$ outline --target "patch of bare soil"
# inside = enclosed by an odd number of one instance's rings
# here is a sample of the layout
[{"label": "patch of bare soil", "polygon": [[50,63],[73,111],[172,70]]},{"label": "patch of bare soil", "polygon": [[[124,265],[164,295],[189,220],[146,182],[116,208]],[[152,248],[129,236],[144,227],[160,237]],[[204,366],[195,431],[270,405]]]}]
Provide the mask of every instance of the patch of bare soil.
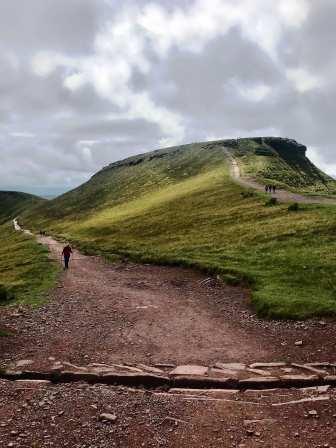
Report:
[{"label": "patch of bare soil", "polygon": [[233,395],[223,396],[217,392],[215,396],[207,397],[151,391],[134,390],[101,385],[92,386],[83,383],[54,385],[23,382],[12,382],[0,380],[0,447],[36,448],[55,447],[84,448],[126,447],[133,448],[145,447],[194,448],[210,447],[214,448],[225,447],[253,448],[258,447],[273,448],[336,447],[336,435],[333,429],[335,422],[335,390],[331,389],[322,393],[306,390],[248,391]]},{"label": "patch of bare soil", "polygon": [[[194,271],[178,268],[131,264],[109,264],[98,258],[85,256],[75,251],[69,271],[65,272],[47,305],[34,310],[28,308],[17,310],[10,308],[2,311],[1,325],[12,332],[11,336],[0,338],[1,366],[10,366],[14,360],[33,359],[36,371],[50,365],[48,358],[84,365],[90,363],[121,363],[154,365],[158,363],[211,365],[216,362],[236,361],[249,363],[256,361],[332,361],[334,354],[335,328],[334,323],[313,321],[304,323],[284,322],[268,322],[257,318],[249,309],[249,292],[241,288],[228,286]],[[49,245],[53,257],[59,260],[62,246],[51,238],[43,238],[42,242]]]}]

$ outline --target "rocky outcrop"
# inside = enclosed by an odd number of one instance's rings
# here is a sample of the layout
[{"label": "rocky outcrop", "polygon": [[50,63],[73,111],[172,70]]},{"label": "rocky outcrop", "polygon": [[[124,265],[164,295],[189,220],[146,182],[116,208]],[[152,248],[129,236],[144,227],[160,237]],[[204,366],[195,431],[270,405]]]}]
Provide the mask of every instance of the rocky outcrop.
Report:
[{"label": "rocky outcrop", "polygon": [[[286,153],[290,152],[299,154],[301,156],[306,156],[307,147],[299,143],[295,140],[286,138],[274,137],[263,137],[262,142],[270,146],[274,149],[281,155],[282,153]],[[257,139],[252,139],[255,140]]]}]

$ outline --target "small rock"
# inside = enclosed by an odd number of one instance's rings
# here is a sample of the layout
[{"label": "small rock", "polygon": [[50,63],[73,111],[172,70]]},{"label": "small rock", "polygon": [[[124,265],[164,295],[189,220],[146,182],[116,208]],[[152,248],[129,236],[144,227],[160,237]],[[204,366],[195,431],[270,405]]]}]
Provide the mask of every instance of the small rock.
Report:
[{"label": "small rock", "polygon": [[303,345],[303,341],[301,340],[299,340],[295,342],[295,346],[302,346]]},{"label": "small rock", "polygon": [[316,417],[318,414],[316,410],[309,410],[308,413],[309,416]]},{"label": "small rock", "polygon": [[25,359],[27,360],[20,360],[16,362],[16,367],[22,367],[30,365],[34,363],[34,361],[33,360],[29,360]]},{"label": "small rock", "polygon": [[318,323],[320,324],[318,325],[325,326],[326,324],[327,323],[323,320],[320,320]]},{"label": "small rock", "polygon": [[100,420],[104,421],[115,422],[117,420],[117,416],[114,414],[106,413],[102,413],[104,414],[100,414],[99,419]]}]

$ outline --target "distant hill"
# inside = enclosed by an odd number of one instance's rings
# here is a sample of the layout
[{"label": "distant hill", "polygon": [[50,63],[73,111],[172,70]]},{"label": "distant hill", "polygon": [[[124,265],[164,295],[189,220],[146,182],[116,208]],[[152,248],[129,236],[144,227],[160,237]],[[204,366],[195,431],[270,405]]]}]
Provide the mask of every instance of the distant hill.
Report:
[{"label": "distant hill", "polygon": [[336,182],[330,177],[318,169],[306,156],[306,147],[293,140],[270,137],[260,138],[232,139],[190,144],[152,151],[112,163],[104,168],[96,174],[87,182],[77,188],[50,201],[41,208],[43,215],[53,218],[69,217],[70,215],[90,213],[90,211],[117,205],[134,199],[145,194],[149,194],[167,186],[180,182],[213,168],[220,163],[226,163],[227,157],[224,148],[228,148],[238,160],[241,166],[243,175],[255,177],[263,183],[271,182],[283,187],[302,192],[317,192],[326,194],[336,192]]},{"label": "distant hill", "polygon": [[23,212],[35,206],[44,202],[42,198],[27,193],[12,191],[0,191],[0,224],[1,224],[10,219],[12,219]]},{"label": "distant hill", "polygon": [[335,285],[336,261],[334,255],[336,248],[334,225],[336,208],[331,206],[301,205],[298,212],[291,212],[286,204],[270,207],[264,194],[247,191],[231,179],[228,152],[237,159],[243,173],[265,182],[271,181],[286,188],[305,192],[331,194],[335,191],[336,182],[316,168],[306,156],[306,147],[292,140],[267,137],[261,138],[222,140],[173,147],[146,153],[110,164],[81,186],[53,200],[41,204],[22,215],[28,227],[47,230],[54,235],[71,241],[87,253],[100,254],[108,258],[120,257],[146,262],[194,266],[221,275],[227,282],[248,284],[253,288],[252,301],[259,314],[280,317],[305,317],[315,315],[336,314]]},{"label": "distant hill", "polygon": [[234,153],[238,160],[243,175],[257,178],[261,183],[271,183],[283,188],[295,191],[312,194],[332,194],[336,193],[336,184],[335,180],[317,168],[306,156],[306,152],[307,148],[294,140],[270,137],[259,138],[240,139]]}]

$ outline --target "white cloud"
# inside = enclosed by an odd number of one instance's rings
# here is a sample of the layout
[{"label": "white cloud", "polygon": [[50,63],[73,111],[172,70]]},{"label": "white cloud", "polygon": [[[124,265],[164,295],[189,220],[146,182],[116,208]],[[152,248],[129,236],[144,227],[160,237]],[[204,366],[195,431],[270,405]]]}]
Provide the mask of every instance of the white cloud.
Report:
[{"label": "white cloud", "polygon": [[249,101],[254,102],[258,102],[264,100],[271,91],[271,87],[264,84],[258,84],[253,86],[239,85],[238,83],[237,88],[238,91],[241,96]]},{"label": "white cloud", "polygon": [[92,166],[93,159],[92,155],[91,148],[90,148],[86,146],[81,149],[82,157],[84,161],[88,166]]},{"label": "white cloud", "polygon": [[37,75],[41,77],[47,77],[56,69],[59,64],[59,57],[56,57],[55,55],[48,52],[39,52],[32,58],[31,65],[33,72]]},{"label": "white cloud", "polygon": [[96,144],[99,143],[99,140],[79,140],[77,143],[78,146],[91,146]]},{"label": "white cloud", "polygon": [[335,178],[336,178],[336,163],[329,163],[321,154],[320,148],[314,147],[308,147],[307,151],[307,155],[313,163],[326,173]]},{"label": "white cloud", "polygon": [[69,89],[71,91],[76,91],[85,85],[86,81],[85,77],[83,73],[73,73],[65,78],[64,83],[63,83],[65,87]]},{"label": "white cloud", "polygon": [[13,137],[20,138],[33,138],[37,135],[36,134],[28,132],[11,132],[9,135]]},{"label": "white cloud", "polygon": [[302,25],[302,24],[306,19],[308,15],[309,10],[309,6],[306,0],[283,0],[278,3],[277,7],[280,14],[287,24],[294,27],[298,27]]},{"label": "white cloud", "polygon": [[313,75],[303,68],[297,68],[293,69],[287,69],[286,72],[287,77],[293,84],[295,89],[300,93],[304,93],[311,90],[321,86],[321,80],[317,77]]}]

